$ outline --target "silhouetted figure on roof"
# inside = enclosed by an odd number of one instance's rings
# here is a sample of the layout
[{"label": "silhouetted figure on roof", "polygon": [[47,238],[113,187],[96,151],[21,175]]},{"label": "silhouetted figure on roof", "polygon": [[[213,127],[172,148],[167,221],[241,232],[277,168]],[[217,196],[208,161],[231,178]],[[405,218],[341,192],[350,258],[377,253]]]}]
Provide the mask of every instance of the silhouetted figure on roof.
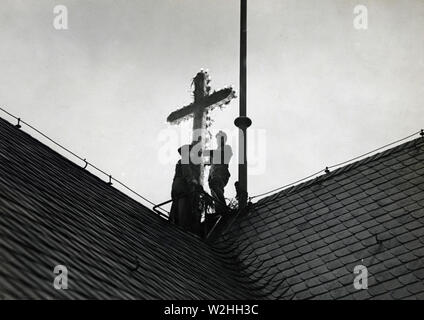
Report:
[{"label": "silhouetted figure on roof", "polygon": [[231,175],[228,168],[229,163],[233,154],[231,146],[226,144],[227,140],[227,135],[223,131],[219,131],[216,136],[218,148],[210,151],[210,159],[209,163],[211,166],[209,173],[208,182],[211,191],[211,195],[223,205],[216,204],[216,212],[220,214],[227,212],[226,202],[224,194],[224,189],[228,182]]},{"label": "silhouetted figure on roof", "polygon": [[181,226],[185,230],[192,230],[193,226],[193,200],[195,188],[198,183],[192,171],[192,166],[190,162],[190,155],[191,145],[185,145],[177,149],[181,156],[181,158],[177,163],[175,167],[175,173],[172,186],[171,195],[173,200],[169,220],[174,223]]}]

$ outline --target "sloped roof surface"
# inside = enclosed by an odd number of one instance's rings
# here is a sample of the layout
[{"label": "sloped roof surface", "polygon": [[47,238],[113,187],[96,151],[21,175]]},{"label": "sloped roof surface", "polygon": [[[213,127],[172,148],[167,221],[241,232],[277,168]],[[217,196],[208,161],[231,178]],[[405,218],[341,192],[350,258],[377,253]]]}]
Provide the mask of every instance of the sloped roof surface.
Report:
[{"label": "sloped roof surface", "polygon": [[[240,216],[222,238],[223,243],[230,243],[253,277],[260,278],[269,298],[296,299],[424,299],[424,138],[419,138],[307,182],[280,192],[261,200],[244,216]],[[356,275],[353,271],[356,265],[365,265],[368,270],[368,290],[356,290],[352,284]]]},{"label": "sloped roof surface", "polygon": [[[295,299],[424,299],[424,138],[417,139],[260,200],[244,215],[240,215],[213,247],[167,223],[148,209],[63,157],[0,118],[0,298],[72,298],[215,299],[272,298]],[[69,271],[69,290],[53,289],[53,267],[60,264],[67,266]],[[354,267],[360,264],[369,268],[368,290],[356,290],[353,285]]]},{"label": "sloped roof surface", "polygon": [[[184,233],[157,216],[148,209],[13,126],[0,118],[0,298],[130,298],[153,299],[241,299],[250,297],[250,289],[241,283],[232,258],[210,247],[195,237]],[[69,270],[68,290],[55,290],[53,286],[54,275],[53,270],[56,265],[65,265]]]}]

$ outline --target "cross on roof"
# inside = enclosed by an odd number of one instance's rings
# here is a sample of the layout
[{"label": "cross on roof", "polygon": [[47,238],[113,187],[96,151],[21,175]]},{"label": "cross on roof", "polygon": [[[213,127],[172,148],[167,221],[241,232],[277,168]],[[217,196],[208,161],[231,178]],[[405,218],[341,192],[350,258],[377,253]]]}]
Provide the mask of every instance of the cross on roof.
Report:
[{"label": "cross on roof", "polygon": [[[200,150],[204,151],[204,146],[206,127],[206,116],[209,110],[228,104],[235,96],[235,92],[232,87],[229,87],[210,93],[211,89],[209,85],[211,80],[207,71],[200,70],[193,79],[194,89],[193,93],[194,97],[194,102],[173,112],[168,116],[167,121],[172,124],[178,124],[182,121],[193,117],[193,143],[201,143]],[[200,169],[197,174],[197,179],[200,184],[203,184],[203,160],[201,156]]]}]

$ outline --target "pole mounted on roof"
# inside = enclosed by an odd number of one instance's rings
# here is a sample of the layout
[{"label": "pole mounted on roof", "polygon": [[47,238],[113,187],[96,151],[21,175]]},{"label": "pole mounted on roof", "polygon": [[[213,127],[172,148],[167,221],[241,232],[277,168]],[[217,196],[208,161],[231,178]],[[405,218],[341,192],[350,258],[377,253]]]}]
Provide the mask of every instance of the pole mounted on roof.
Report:
[{"label": "pole mounted on roof", "polygon": [[240,71],[239,86],[240,90],[239,111],[239,117],[235,119],[234,123],[239,129],[239,188],[240,192],[239,199],[239,208],[242,209],[246,207],[248,198],[247,169],[247,129],[252,123],[251,119],[247,117],[246,107],[247,73],[247,0],[241,0],[240,13]]}]

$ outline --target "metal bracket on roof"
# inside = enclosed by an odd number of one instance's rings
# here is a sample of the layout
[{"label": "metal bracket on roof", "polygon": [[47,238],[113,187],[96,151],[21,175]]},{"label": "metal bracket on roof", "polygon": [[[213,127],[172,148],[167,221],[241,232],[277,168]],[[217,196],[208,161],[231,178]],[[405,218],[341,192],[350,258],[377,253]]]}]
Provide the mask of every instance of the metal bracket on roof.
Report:
[{"label": "metal bracket on roof", "polygon": [[88,165],[88,163],[84,157],[84,160],[82,160],[86,163],[85,164],[83,168],[84,169],[86,169]]},{"label": "metal bracket on roof", "polygon": [[326,174],[330,173],[330,171],[328,167],[325,168],[325,172]]},{"label": "metal bracket on roof", "polygon": [[112,184],[112,177],[113,176],[109,175],[109,182],[107,184],[111,186]]},{"label": "metal bracket on roof", "polygon": [[135,265],[134,267],[128,266],[128,268],[131,272],[135,272],[136,271],[139,269],[140,265],[138,258],[136,258],[135,261]]},{"label": "metal bracket on roof", "polygon": [[424,129],[421,129],[420,134],[421,137],[424,137]]},{"label": "metal bracket on roof", "polygon": [[383,240],[379,238],[378,234],[375,235],[376,242],[378,245],[382,245],[383,244]]},{"label": "metal bracket on roof", "polygon": [[18,120],[18,123],[14,126],[19,129],[21,128],[20,122],[22,120],[20,118],[16,119]]}]

